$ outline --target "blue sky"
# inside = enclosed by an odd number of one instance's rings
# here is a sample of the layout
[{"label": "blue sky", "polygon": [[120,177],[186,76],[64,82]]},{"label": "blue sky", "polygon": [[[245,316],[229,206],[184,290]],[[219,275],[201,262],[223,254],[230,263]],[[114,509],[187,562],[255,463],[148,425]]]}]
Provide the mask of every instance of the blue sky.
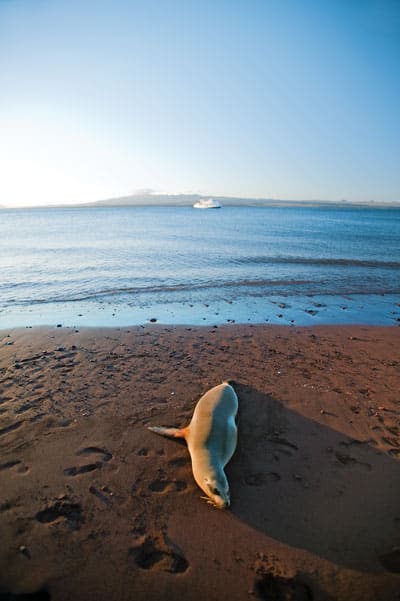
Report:
[{"label": "blue sky", "polygon": [[266,0],[138,1],[128,0],[0,0],[0,204],[11,206],[47,203],[88,201],[133,193],[144,188],[166,193],[191,193],[291,199],[400,201],[400,4],[397,0],[273,1]]}]

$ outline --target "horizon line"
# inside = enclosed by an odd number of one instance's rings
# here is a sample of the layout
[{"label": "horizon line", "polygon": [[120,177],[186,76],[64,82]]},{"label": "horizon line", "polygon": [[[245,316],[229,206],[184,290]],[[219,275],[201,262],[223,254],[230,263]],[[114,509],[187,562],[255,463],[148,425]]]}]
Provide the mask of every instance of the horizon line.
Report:
[{"label": "horizon line", "polygon": [[175,194],[150,192],[152,193],[136,193],[90,201],[72,201],[56,203],[34,204],[22,204],[14,205],[0,204],[0,209],[9,209],[62,208],[84,208],[130,206],[191,206],[192,202],[202,198],[213,198],[224,202],[224,206],[262,207],[283,206],[292,207],[297,205],[311,207],[340,205],[338,206],[381,207],[400,207],[400,201],[382,201],[373,199],[361,201],[342,199],[337,200],[319,199],[288,199],[260,197],[243,197],[193,193],[181,193]]}]

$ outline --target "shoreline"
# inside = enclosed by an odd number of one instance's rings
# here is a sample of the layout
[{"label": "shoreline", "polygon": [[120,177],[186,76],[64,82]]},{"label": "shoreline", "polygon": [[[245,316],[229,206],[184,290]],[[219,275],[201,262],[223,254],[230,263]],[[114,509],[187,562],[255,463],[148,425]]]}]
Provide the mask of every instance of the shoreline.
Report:
[{"label": "shoreline", "polygon": [[[121,328],[20,327],[0,331],[0,451],[0,528],[3,543],[0,558],[0,592],[17,594],[47,591],[52,601],[137,599],[154,601],[184,596],[190,599],[266,599],[276,593],[317,601],[393,601],[400,589],[400,397],[400,356],[397,326],[341,325],[291,326],[231,324],[219,326],[166,326],[157,323]],[[225,378],[234,380],[239,399],[239,435],[237,451],[226,469],[231,488],[232,510],[220,512],[201,500],[201,492],[193,480],[186,446],[148,432],[146,425],[187,425],[199,396]]]},{"label": "shoreline", "polygon": [[188,301],[148,301],[140,299],[135,302],[116,299],[101,302],[95,301],[78,301],[47,303],[36,303],[31,305],[10,308],[6,307],[0,310],[0,330],[9,327],[26,327],[51,326],[59,324],[70,327],[136,327],[153,322],[167,327],[185,325],[194,327],[229,324],[276,325],[288,325],[298,327],[332,325],[354,325],[393,326],[400,325],[400,297],[396,294],[321,295],[286,296],[282,295],[262,297],[242,297],[232,300],[227,297],[208,301],[192,303]]}]

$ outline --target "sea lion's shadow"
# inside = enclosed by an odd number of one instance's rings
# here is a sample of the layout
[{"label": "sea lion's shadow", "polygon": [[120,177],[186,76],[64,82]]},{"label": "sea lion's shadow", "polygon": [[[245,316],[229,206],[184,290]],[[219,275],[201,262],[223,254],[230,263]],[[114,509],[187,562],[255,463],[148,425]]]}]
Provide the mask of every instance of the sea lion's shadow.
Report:
[{"label": "sea lion's shadow", "polygon": [[398,543],[400,534],[400,495],[399,488],[400,464],[388,455],[377,450],[372,443],[361,443],[334,429],[335,420],[332,416],[332,427],[326,426],[288,409],[280,402],[250,387],[235,383],[239,398],[238,435],[237,450],[226,470],[230,485],[232,502],[231,511],[237,518],[259,531],[290,546],[300,548],[340,565],[366,571],[381,571],[377,557],[383,556]]}]

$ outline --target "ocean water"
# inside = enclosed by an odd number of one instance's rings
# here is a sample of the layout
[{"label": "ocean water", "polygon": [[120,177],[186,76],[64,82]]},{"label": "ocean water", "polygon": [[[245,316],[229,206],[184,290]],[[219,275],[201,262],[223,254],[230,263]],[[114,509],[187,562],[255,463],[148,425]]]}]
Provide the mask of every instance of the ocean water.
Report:
[{"label": "ocean water", "polygon": [[350,323],[397,324],[400,316],[400,209],[326,208],[275,208],[225,207],[219,210],[196,211],[190,207],[100,207],[92,208],[0,210],[0,328],[43,324],[84,325],[132,325],[154,320],[162,323],[215,324],[234,322],[303,324],[324,323]]}]

